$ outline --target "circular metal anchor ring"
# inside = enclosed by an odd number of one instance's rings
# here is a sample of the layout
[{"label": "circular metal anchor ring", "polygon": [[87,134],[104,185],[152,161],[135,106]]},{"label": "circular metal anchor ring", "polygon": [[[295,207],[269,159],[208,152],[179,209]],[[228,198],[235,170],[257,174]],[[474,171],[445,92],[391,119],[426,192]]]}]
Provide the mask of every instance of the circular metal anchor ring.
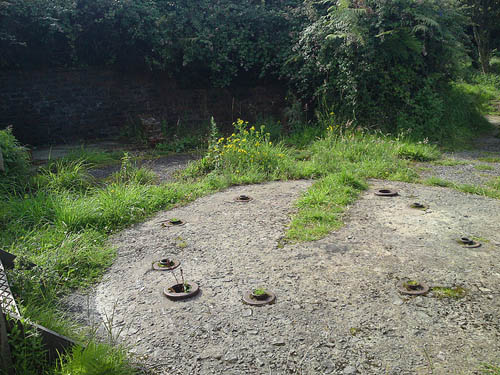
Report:
[{"label": "circular metal anchor ring", "polygon": [[276,295],[270,291],[266,291],[267,296],[265,297],[267,298],[259,299],[255,298],[252,291],[251,291],[244,293],[242,300],[245,304],[253,306],[261,306],[275,303],[276,299]]},{"label": "circular metal anchor ring", "polygon": [[477,248],[481,246],[481,243],[478,242],[468,238],[469,237],[461,237],[459,240],[459,242],[463,244],[464,247],[469,248]]},{"label": "circular metal anchor ring", "polygon": [[166,297],[172,300],[181,300],[189,298],[194,296],[199,293],[199,286],[193,282],[188,282],[190,283],[185,283],[189,288],[188,292],[183,292],[184,288],[183,284],[176,284],[166,288],[164,288],[164,293]]},{"label": "circular metal anchor ring", "polygon": [[179,219],[174,219],[176,220],[171,219],[166,221],[165,221],[161,223],[161,226],[166,227],[181,226],[185,225],[185,222]]},{"label": "circular metal anchor ring", "polygon": [[166,259],[162,259],[162,260],[154,262],[152,265],[152,269],[154,270],[161,271],[169,271],[175,269],[180,265],[180,261],[176,260],[169,260],[174,264],[168,265],[166,265],[164,261],[162,265],[162,261]]},{"label": "circular metal anchor ring", "polygon": [[398,194],[398,192],[394,190],[388,189],[378,189],[380,190],[376,190],[374,194],[378,196],[385,196],[390,197],[399,195]]},{"label": "circular metal anchor ring", "polygon": [[428,205],[423,204],[418,202],[415,202],[411,204],[410,207],[411,208],[417,209],[424,210],[428,209]]},{"label": "circular metal anchor ring", "polygon": [[398,290],[403,294],[410,295],[424,295],[428,293],[430,289],[430,287],[426,284],[422,282],[417,282],[414,284],[407,284],[411,281],[409,280],[401,280],[397,285]]},{"label": "circular metal anchor ring", "polygon": [[242,194],[234,198],[235,201],[238,202],[248,202],[253,200],[253,198],[247,195]]}]

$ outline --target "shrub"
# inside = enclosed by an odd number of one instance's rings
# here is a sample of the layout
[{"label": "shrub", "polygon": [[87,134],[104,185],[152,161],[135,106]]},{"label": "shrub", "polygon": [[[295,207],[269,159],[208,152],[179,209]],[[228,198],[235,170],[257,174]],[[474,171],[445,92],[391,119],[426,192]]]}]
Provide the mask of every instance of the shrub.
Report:
[{"label": "shrub", "polygon": [[435,0],[397,0],[393,1],[361,0],[323,1],[329,6],[317,8],[315,22],[303,31],[296,47],[297,53],[285,68],[287,74],[296,84],[297,89],[304,98],[314,97],[317,102],[324,99],[329,109],[333,109],[342,121],[351,119],[366,127],[371,127],[394,133],[411,128],[417,137],[432,136],[440,125],[439,121],[444,110],[442,89],[451,78],[457,75],[458,67],[456,63],[464,53],[460,40],[465,18],[446,2]]},{"label": "shrub", "polygon": [[258,129],[253,126],[249,126],[248,122],[239,119],[233,124],[236,131],[226,138],[219,138],[216,142],[212,142],[206,155],[197,165],[201,169],[205,170],[205,172],[213,170],[223,174],[231,174],[237,176],[245,174],[266,179],[273,179],[290,176],[293,172],[293,162],[288,150],[282,144],[274,144],[270,139],[270,133],[266,132],[264,124]]},{"label": "shrub", "polygon": [[0,170],[0,194],[4,194],[10,192],[19,192],[23,190],[28,180],[30,172],[30,168],[29,155],[26,148],[20,145],[12,133],[12,128],[8,126],[5,130],[0,130],[0,152],[2,153],[3,159],[4,171]]}]

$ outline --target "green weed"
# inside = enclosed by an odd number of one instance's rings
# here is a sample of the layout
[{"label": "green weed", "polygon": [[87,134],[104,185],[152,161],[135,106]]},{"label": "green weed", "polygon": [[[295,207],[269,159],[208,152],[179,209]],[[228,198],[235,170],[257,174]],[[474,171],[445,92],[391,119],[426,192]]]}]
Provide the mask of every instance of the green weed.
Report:
[{"label": "green weed", "polygon": [[474,168],[481,171],[489,171],[494,170],[494,167],[490,165],[478,164],[480,165],[475,165]]},{"label": "green weed", "polygon": [[89,165],[85,164],[82,160],[76,160],[67,162],[59,160],[42,169],[37,175],[33,177],[33,185],[36,189],[57,192],[65,192],[86,191],[96,183],[93,178],[88,172]]},{"label": "green weed", "polygon": [[29,180],[30,170],[29,156],[26,148],[20,145],[12,133],[12,128],[8,126],[5,130],[0,130],[0,150],[3,161],[2,165],[4,170],[0,170],[0,196],[11,193],[23,193]]},{"label": "green weed", "polygon": [[456,287],[452,288],[448,287],[432,287],[432,291],[434,296],[438,298],[452,298],[457,299],[462,298],[466,295],[466,291],[464,288],[460,287]]},{"label": "green weed", "polygon": [[481,370],[481,373],[485,375],[500,375],[500,366],[490,364],[485,364]]},{"label": "green weed", "polygon": [[486,196],[492,198],[500,199],[500,189],[495,183],[495,181],[492,182],[490,181],[489,187],[485,187],[477,185],[465,184],[457,184],[453,182],[444,180],[440,178],[433,176],[423,181],[423,184],[431,186],[435,186],[452,188],[462,192],[472,194]]},{"label": "green weed", "polygon": [[478,158],[478,160],[485,162],[492,163],[500,163],[500,157],[480,157],[482,158]]},{"label": "green weed", "polygon": [[449,159],[442,159],[431,161],[431,164],[435,165],[446,166],[451,166],[464,165],[469,164],[465,161],[455,159],[451,159],[447,158]]},{"label": "green weed", "polygon": [[66,163],[70,163],[81,162],[92,167],[108,165],[118,163],[124,155],[124,151],[111,151],[111,152],[99,150],[98,149],[86,148],[83,145],[82,147],[73,149],[65,156],[59,159],[50,161],[49,165],[56,162],[65,164]]},{"label": "green weed", "polygon": [[401,142],[398,147],[397,154],[400,158],[410,160],[418,161],[422,161],[422,162],[435,160],[439,158],[440,154],[439,150],[434,146],[429,145],[422,143],[417,143]]},{"label": "green weed", "polygon": [[113,174],[109,177],[109,181],[113,183],[122,184],[126,184],[131,183],[145,185],[151,184],[155,182],[157,178],[156,174],[152,171],[148,169],[142,167],[138,168],[128,153],[124,153],[124,154],[121,160],[121,167],[119,171]]},{"label": "green weed", "polygon": [[7,315],[7,320],[11,328],[7,338],[11,351],[12,363],[16,374],[29,375],[37,375],[46,372],[50,367],[46,359],[46,350],[44,349],[41,336],[35,328],[28,325],[24,319],[18,323]]},{"label": "green weed", "polygon": [[60,357],[57,367],[53,375],[132,375],[137,373],[131,364],[127,357],[126,351],[122,348],[118,347],[110,347],[109,345],[99,344],[92,341],[84,347],[80,346],[75,346],[70,353]]},{"label": "green weed", "polygon": [[442,187],[455,187],[455,184],[449,181],[444,180],[440,178],[433,176],[423,181],[423,182],[425,185]]},{"label": "green weed", "polygon": [[347,205],[354,202],[360,191],[364,190],[368,187],[365,182],[357,176],[346,171],[331,174],[323,178],[314,184],[297,202],[298,212],[292,219],[286,237],[290,241],[307,241],[316,240],[323,237],[333,230],[342,226],[341,215]]}]

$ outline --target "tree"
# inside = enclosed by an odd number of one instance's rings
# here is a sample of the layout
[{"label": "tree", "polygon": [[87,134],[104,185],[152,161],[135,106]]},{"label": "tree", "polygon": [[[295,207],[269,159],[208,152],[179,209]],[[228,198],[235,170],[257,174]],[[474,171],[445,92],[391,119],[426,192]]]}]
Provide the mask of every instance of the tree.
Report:
[{"label": "tree", "polygon": [[[463,30],[466,19],[446,0],[333,0],[319,4],[316,21],[304,30],[296,47],[297,55],[292,62],[294,68],[290,75],[303,98],[314,96],[321,103],[335,112],[338,120],[355,120],[363,126],[376,127],[392,133],[411,129],[415,136],[432,135],[439,137],[440,129],[439,119],[444,107],[441,92],[458,71],[458,63],[465,54],[461,40],[465,37]],[[323,7],[325,3],[330,5],[327,9]]]},{"label": "tree", "polygon": [[490,72],[490,59],[492,50],[494,47],[492,37],[493,39],[494,32],[498,32],[500,21],[500,0],[462,0],[462,3],[467,6],[467,11],[471,21],[474,40],[477,48],[481,68],[484,74]]}]

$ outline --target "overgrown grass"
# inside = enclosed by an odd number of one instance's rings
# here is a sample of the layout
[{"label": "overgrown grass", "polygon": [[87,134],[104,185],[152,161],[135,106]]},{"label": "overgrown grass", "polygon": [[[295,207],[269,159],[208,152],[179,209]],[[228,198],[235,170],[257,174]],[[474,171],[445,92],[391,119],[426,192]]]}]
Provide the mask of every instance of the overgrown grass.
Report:
[{"label": "overgrown grass", "polygon": [[493,163],[500,163],[500,157],[496,157],[490,156],[492,157],[481,157],[477,159],[484,162]]},{"label": "overgrown grass", "polygon": [[12,128],[9,127],[3,130],[0,130],[0,149],[2,161],[0,167],[0,196],[11,193],[19,193],[23,192],[29,179],[30,169],[29,160],[29,156],[26,149],[22,146],[20,144],[12,134]]},{"label": "overgrown grass", "polygon": [[465,184],[459,184],[436,177],[431,177],[421,182],[424,184],[431,186],[445,187],[452,188],[459,191],[466,193],[485,196],[492,198],[500,199],[500,182],[495,179],[489,182],[486,187],[481,186],[477,185]]},{"label": "overgrown grass", "polygon": [[[227,186],[228,182],[215,176],[210,176],[198,181],[160,185],[153,185],[152,181],[143,179],[142,171],[124,158],[121,170],[115,177],[115,181],[109,181],[103,185],[88,179],[86,166],[79,161],[63,162],[43,170],[25,195],[5,195],[0,202],[0,247],[18,256],[16,269],[9,272],[9,279],[14,293],[19,296],[18,301],[23,315],[49,328],[72,337],[81,338],[81,334],[60,312],[57,307],[58,298],[72,288],[82,288],[98,280],[111,263],[115,253],[105,242],[110,233],[142,220],[154,212],[188,202],[200,196]],[[107,370],[99,373],[132,373],[122,370],[129,365],[121,360],[125,357],[121,350],[98,345],[93,340],[85,350],[78,347],[56,373],[63,374],[77,373],[82,374],[95,374],[89,364],[97,364]],[[16,362],[16,366],[23,366],[18,374],[32,374],[23,368],[37,368],[28,355]],[[30,263],[38,264],[35,268],[26,267]],[[87,348],[97,345],[92,352]],[[105,362],[114,357],[117,361]]]},{"label": "overgrown grass", "polygon": [[451,166],[464,165],[469,164],[465,161],[454,159],[446,158],[444,159],[440,159],[432,161],[431,164],[435,165],[446,166]]},{"label": "overgrown grass", "polygon": [[458,83],[457,85],[463,93],[474,99],[474,103],[481,113],[486,114],[500,114],[498,105],[498,101],[500,97],[500,75],[495,73],[484,74],[480,73],[470,73],[465,82]]},{"label": "overgrown grass", "polygon": [[[480,134],[491,131],[491,125],[482,115],[490,113],[489,107],[491,100],[495,98],[495,94],[492,94],[475,83],[471,84],[462,82],[452,84],[446,95],[443,96],[443,112],[440,120],[439,129],[435,130],[440,133],[441,148],[451,150],[470,147],[470,142]],[[500,97],[500,93],[496,97]]]},{"label": "overgrown grass", "polygon": [[58,163],[63,164],[75,162],[83,162],[88,165],[93,166],[101,166],[119,163],[124,155],[124,151],[104,151],[90,148],[86,148],[82,146],[82,147],[73,149],[65,156],[59,159],[50,160],[49,165],[53,163]]},{"label": "overgrown grass", "polygon": [[403,181],[413,181],[418,177],[410,165],[411,161],[433,160],[439,157],[440,153],[436,147],[428,144],[415,142],[402,138],[396,138],[354,130],[346,131],[338,127],[331,126],[324,131],[325,135],[308,146],[306,150],[299,151],[288,148],[282,142],[272,143],[264,126],[258,129],[240,120],[236,125],[236,131],[227,138],[220,138],[212,143],[206,156],[185,171],[185,176],[199,177],[207,174],[217,176],[232,184],[253,183],[272,180],[296,178],[314,178],[319,179],[304,195],[298,202],[298,212],[292,219],[287,236],[287,240],[294,241],[318,239],[341,225],[341,216],[347,205],[353,202],[361,191],[367,187],[367,178],[393,179]]},{"label": "overgrown grass", "polygon": [[476,165],[475,164],[474,168],[481,171],[489,171],[494,170],[494,167],[490,165],[480,164]]},{"label": "overgrown grass", "polygon": [[58,192],[67,192],[85,191],[94,185],[94,180],[88,172],[89,165],[82,160],[74,160],[70,161],[58,160],[41,169],[38,174],[33,177],[33,187],[38,190],[44,189],[49,191]]},{"label": "overgrown grass", "polygon": [[335,132],[333,128],[329,128],[325,137],[312,144],[310,148],[313,157],[305,164],[311,176],[321,177],[303,196],[298,202],[298,213],[293,217],[286,238],[291,241],[315,240],[320,238],[342,225],[342,215],[346,206],[354,201],[362,190],[367,189],[367,179],[372,178],[387,179],[403,181],[416,181],[417,175],[410,165],[410,160],[429,160],[439,157],[440,153],[434,146],[424,144],[412,143],[407,140],[360,132],[352,132],[340,135]]},{"label": "overgrown grass", "polygon": [[[418,177],[412,166],[413,161],[435,161],[441,156],[438,147],[422,142],[414,142],[406,138],[389,136],[335,126],[322,130],[309,131],[302,141],[300,136],[291,136],[282,141],[271,140],[271,134],[263,127],[256,127],[239,120],[235,125],[235,132],[228,137],[212,138],[208,152],[202,159],[189,165],[177,182],[158,185],[150,172],[136,167],[128,155],[121,154],[122,167],[119,172],[107,180],[97,182],[88,175],[89,154],[56,162],[43,169],[23,195],[5,195],[0,202],[0,247],[19,256],[19,265],[9,276],[15,293],[21,297],[21,309],[26,316],[58,331],[74,337],[79,334],[57,309],[57,299],[71,288],[86,287],[100,278],[113,259],[115,253],[106,243],[109,234],[141,221],[156,212],[186,203],[234,184],[258,183],[265,181],[305,178],[317,180],[297,203],[298,211],[292,218],[286,237],[288,241],[316,240],[342,225],[342,213],[367,187],[369,178],[415,182]],[[92,343],[86,349],[78,348],[57,368],[58,374],[91,374],[88,363],[107,369],[108,373],[128,373],[132,371],[119,347],[115,350]],[[436,179],[428,179],[427,184],[452,187],[475,194],[500,195],[500,182],[493,180],[488,188],[454,184]],[[39,266],[31,269],[22,266],[31,261]],[[100,164],[105,161],[96,155],[91,163]]]},{"label": "overgrown grass", "polygon": [[72,352],[61,358],[56,369],[53,374],[56,375],[82,375],[86,374],[97,375],[134,375],[136,371],[127,357],[127,354],[124,348],[116,347],[111,348],[110,346],[92,342],[84,347],[80,346],[74,346]]}]

